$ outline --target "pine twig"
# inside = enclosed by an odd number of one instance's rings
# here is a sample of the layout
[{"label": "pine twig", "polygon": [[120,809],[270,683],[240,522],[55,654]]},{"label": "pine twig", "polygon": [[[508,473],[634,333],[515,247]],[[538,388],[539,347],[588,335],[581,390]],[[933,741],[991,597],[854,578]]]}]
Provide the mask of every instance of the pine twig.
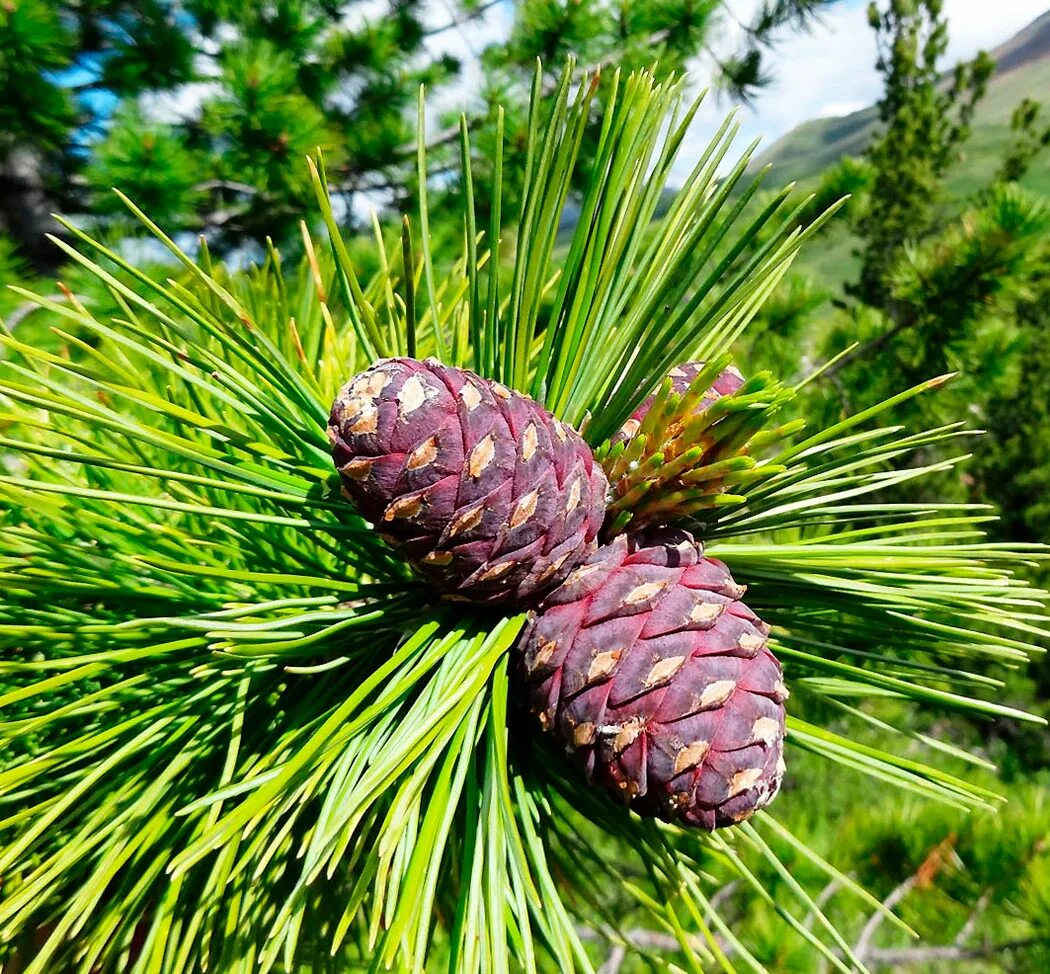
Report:
[{"label": "pine twig", "polygon": [[853,350],[834,363],[820,375],[817,379],[832,379],[848,365],[858,359],[865,359],[878,351],[895,337],[914,323],[912,318],[904,318],[887,330],[864,344],[856,346]]},{"label": "pine twig", "polygon": [[715,912],[728,898],[734,894],[739,886],[739,880],[731,880],[714,893],[711,898],[709,903],[711,911]]},{"label": "pine twig", "polygon": [[[9,334],[13,333],[16,327],[36,311],[43,310],[42,306],[36,302],[27,300],[16,306],[6,317],[0,321]],[[50,295],[47,300],[58,302],[66,300],[66,295],[60,294]]]},{"label": "pine twig", "polygon": [[846,365],[859,359],[863,359],[879,351],[882,346],[893,340],[904,331],[916,323],[916,315],[902,315],[897,322],[880,335],[855,347],[844,355],[837,361],[828,366],[818,378],[825,379],[832,379],[839,374]]},{"label": "pine twig", "polygon": [[814,902],[816,909],[809,912],[804,922],[804,926],[808,929],[812,929],[814,923],[816,918],[816,910],[822,910],[825,905],[843,885],[841,881],[837,878],[832,878],[821,891]]},{"label": "pine twig", "polygon": [[433,37],[451,30],[467,26],[483,16],[486,12],[500,4],[504,0],[487,0],[472,11],[467,12],[465,16],[459,17],[453,17],[447,22],[438,26],[424,31],[422,37]]},{"label": "pine twig", "polygon": [[195,190],[201,192],[224,190],[240,193],[246,195],[257,195],[261,192],[257,186],[234,180],[216,179],[211,179],[199,183],[194,186]]},{"label": "pine twig", "polygon": [[613,946],[606,959],[598,970],[597,974],[618,974],[626,957],[626,949],[621,943]]},{"label": "pine twig", "polygon": [[[862,961],[869,956],[871,949],[871,941],[885,917],[885,912],[877,911],[871,915],[854,946],[853,951],[857,958]],[[917,875],[912,875],[900,883],[883,901],[883,905],[887,910],[891,910],[913,889],[917,882]]]},{"label": "pine twig", "polygon": [[972,934],[977,921],[987,907],[991,899],[992,893],[992,889],[986,889],[981,895],[967,919],[954,940],[954,946],[959,947],[964,946]]},{"label": "pine twig", "polygon": [[[580,926],[576,931],[581,940],[590,941],[605,940],[613,944],[641,950],[654,950],[674,953],[682,951],[682,944],[673,935],[643,928],[637,928],[621,932],[617,932],[610,929]],[[689,947],[695,950],[705,949],[707,945],[699,935],[689,934],[686,939]],[[719,939],[719,945],[728,953],[728,946]]]}]

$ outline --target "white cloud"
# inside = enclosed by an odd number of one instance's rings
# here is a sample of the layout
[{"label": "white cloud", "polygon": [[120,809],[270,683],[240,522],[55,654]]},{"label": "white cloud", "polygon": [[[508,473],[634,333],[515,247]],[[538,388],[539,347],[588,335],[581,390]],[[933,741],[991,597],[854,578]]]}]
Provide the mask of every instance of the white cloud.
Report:
[{"label": "white cloud", "polygon": [[180,123],[195,119],[200,115],[201,107],[206,100],[221,91],[221,85],[217,82],[195,82],[182,85],[169,91],[151,92],[140,97],[139,103],[146,117],[164,123]]},{"label": "white cloud", "polygon": [[871,101],[862,99],[831,102],[820,107],[814,117],[820,118],[837,117],[847,115],[865,108]]},{"label": "white cloud", "polygon": [[952,60],[971,57],[980,49],[991,49],[1006,40],[1048,9],[1047,0],[997,0],[990,2],[983,0],[946,0],[945,9],[951,33],[947,57]]}]

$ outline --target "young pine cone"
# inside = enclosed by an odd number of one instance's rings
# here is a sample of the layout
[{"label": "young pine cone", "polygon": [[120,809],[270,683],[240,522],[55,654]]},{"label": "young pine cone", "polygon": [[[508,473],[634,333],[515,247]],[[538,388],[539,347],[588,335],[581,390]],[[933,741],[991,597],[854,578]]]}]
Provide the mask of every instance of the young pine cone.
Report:
[{"label": "young pine cone", "polygon": [[[744,385],[745,380],[735,366],[729,365],[718,374],[695,408],[696,413],[702,412],[718,398],[735,393]],[[667,376],[671,379],[672,391],[679,395],[685,394],[704,368],[706,363],[701,361],[683,363],[671,369]],[[613,443],[630,439],[637,433],[642,421],[652,407],[656,397],[654,393],[645,399],[612,439]]]}]

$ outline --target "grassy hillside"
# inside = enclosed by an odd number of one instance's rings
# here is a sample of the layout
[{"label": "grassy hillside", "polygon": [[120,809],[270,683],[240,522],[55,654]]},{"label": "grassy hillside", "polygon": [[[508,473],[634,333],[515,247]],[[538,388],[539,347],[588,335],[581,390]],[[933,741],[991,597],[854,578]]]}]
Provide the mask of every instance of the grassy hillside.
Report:
[{"label": "grassy hillside", "polygon": [[[976,114],[972,135],[947,177],[948,209],[954,211],[990,180],[1012,138],[1009,121],[1014,108],[1025,96],[1044,102],[1044,120],[1050,124],[1050,10],[993,52],[999,67]],[[878,122],[874,105],[846,116],[813,120],[800,125],[777,142],[755,164],[773,163],[771,185],[795,180],[803,190],[814,185],[824,170],[844,156],[861,154],[871,138]],[[856,277],[857,261],[853,254],[855,241],[847,226],[840,222],[804,248],[794,267],[833,294],[839,293],[843,282]],[[1022,183],[1029,188],[1050,195],[1050,164],[1046,153],[1034,164]]]},{"label": "grassy hillside", "polygon": [[[950,190],[958,197],[966,196],[987,181],[1010,139],[1009,120],[1014,107],[1026,96],[1049,103],[1044,110],[1050,112],[1050,15],[1050,10],[992,53],[1000,66],[976,115],[973,136],[951,177]],[[877,121],[875,107],[871,106],[846,116],[812,120],[797,127],[779,140],[756,163],[774,163],[773,175],[779,181],[795,180],[806,183],[843,156],[860,154],[870,140]],[[1026,182],[1034,188],[1050,192],[1050,166],[1043,164],[1033,168]]]}]

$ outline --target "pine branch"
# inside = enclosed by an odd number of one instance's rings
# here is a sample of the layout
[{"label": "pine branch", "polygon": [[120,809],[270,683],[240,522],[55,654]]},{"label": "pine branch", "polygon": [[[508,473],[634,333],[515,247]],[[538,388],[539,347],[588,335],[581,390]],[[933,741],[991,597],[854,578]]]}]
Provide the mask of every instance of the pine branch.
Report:
[{"label": "pine branch", "polygon": [[[609,935],[623,940],[625,943],[614,943],[606,963],[614,956],[618,964],[622,962],[626,955],[625,945],[636,951],[656,951],[678,953],[683,949],[682,943],[673,935],[643,928],[633,928],[614,934],[610,930]],[[608,938],[605,933],[592,928],[580,926],[577,932],[582,939],[591,941]],[[706,945],[702,937],[695,935],[687,935],[686,946],[699,953],[706,949]],[[733,948],[727,944],[722,944],[723,949],[731,954]]]},{"label": "pine branch", "polygon": [[[884,920],[885,913],[880,911],[872,914],[866,923],[854,945],[853,952],[862,961],[871,956],[872,949],[871,944],[873,938]],[[896,886],[882,901],[882,906],[887,910],[893,910],[911,891],[917,883],[917,877],[913,875],[908,877]]]},{"label": "pine branch", "polygon": [[246,195],[258,195],[262,194],[257,186],[233,180],[211,179],[196,184],[194,189],[203,192],[221,190],[234,192]]},{"label": "pine branch", "polygon": [[459,17],[454,17],[447,22],[435,27],[423,31],[423,37],[433,37],[451,30],[469,26],[476,20],[484,16],[487,11],[499,5],[505,0],[484,0],[478,6],[467,12],[465,16]]},{"label": "pine branch", "polygon": [[627,950],[622,944],[616,944],[611,949],[605,960],[598,970],[597,974],[618,974],[627,955]]},{"label": "pine branch", "polygon": [[[426,192],[396,240],[379,226],[367,260],[340,232],[320,157],[308,169],[328,238],[323,245],[303,228],[304,261],[290,268],[273,247],[260,266],[238,272],[215,264],[206,244],[192,257],[134,203],[119,197],[175,262],[155,276],[72,223],[59,247],[89,284],[89,297],[17,294],[47,314],[62,347],[39,347],[19,333],[0,335],[3,474],[0,478],[0,873],[17,878],[0,906],[4,961],[22,937],[40,938],[37,969],[108,969],[126,964],[178,974],[247,964],[262,973],[308,966],[481,969],[490,957],[522,969],[592,970],[584,939],[607,940],[609,971],[631,950],[673,951],[694,967],[760,966],[748,949],[748,928],[722,916],[743,897],[759,923],[778,916],[813,954],[845,973],[885,923],[907,930],[879,901],[764,811],[726,835],[638,817],[610,801],[522,726],[512,707],[524,612],[443,600],[342,496],[327,429],[332,401],[379,358],[439,356],[450,370],[469,368],[545,401],[552,430],[578,425],[597,443],[614,434],[675,364],[698,357],[715,363],[739,337],[807,239],[785,190],[759,206],[746,151],[725,175],[735,124],[727,120],[662,218],[658,204],[699,103],[645,71],[580,85],[571,65],[550,96],[538,70],[526,139],[521,219],[505,221],[501,164],[491,174],[492,217],[479,226],[469,128],[461,123],[462,215],[458,244],[432,240]],[[730,445],[742,430],[772,450],[768,471],[706,525],[704,557],[726,561],[709,605],[740,607],[738,649],[761,647],[776,698],[792,683],[789,744],[799,751],[955,809],[997,805],[996,791],[955,771],[983,761],[885,714],[881,703],[1040,722],[1003,702],[996,667],[1019,667],[1048,637],[1044,593],[1013,574],[1048,557],[1043,547],[985,541],[986,508],[958,504],[885,502],[885,488],[949,471],[950,461],[907,466],[916,453],[959,442],[960,424],[903,432],[893,412],[944,378],[909,388],[823,429],[752,429],[779,387],[763,379],[724,409],[739,428],[700,431]],[[823,907],[838,888],[874,911],[855,953]],[[569,189],[582,183],[581,219],[566,242],[557,233]],[[594,153],[581,148],[599,95],[608,107]],[[422,189],[428,174],[425,144],[415,156]],[[814,898],[804,881],[815,872],[825,891]],[[594,900],[595,876],[611,895]]]},{"label": "pine branch", "polygon": [[[10,311],[2,322],[8,332],[13,333],[16,327],[41,308],[40,302],[33,300],[23,302]],[[50,296],[49,301],[59,302],[65,300],[67,296],[61,292]]]},{"label": "pine branch", "polygon": [[896,323],[871,340],[859,345],[844,355],[831,365],[816,379],[836,381],[839,373],[855,361],[870,361],[872,356],[904,331],[916,324],[915,316],[901,316]]},{"label": "pine branch", "polygon": [[[841,888],[844,884],[842,880],[837,877],[833,877],[823,888],[815,899],[815,904],[818,909],[822,909]],[[811,929],[816,917],[816,911],[811,911],[807,916],[804,922],[807,927]]]},{"label": "pine branch", "polygon": [[955,947],[963,947],[969,939],[978,921],[987,908],[994,892],[990,889],[986,889],[980,896],[953,942]]}]

